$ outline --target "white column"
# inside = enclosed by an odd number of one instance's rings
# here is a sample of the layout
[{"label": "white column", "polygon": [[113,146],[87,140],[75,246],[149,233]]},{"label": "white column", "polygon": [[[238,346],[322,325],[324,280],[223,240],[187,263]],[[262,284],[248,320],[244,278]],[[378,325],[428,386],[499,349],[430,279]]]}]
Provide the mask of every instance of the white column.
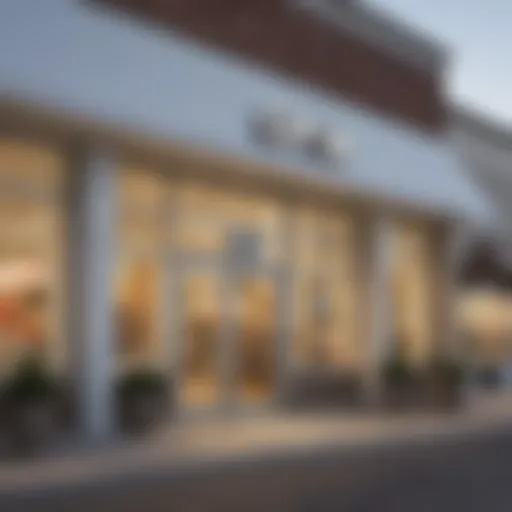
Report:
[{"label": "white column", "polygon": [[366,241],[364,245],[367,251],[366,264],[367,275],[365,281],[367,285],[365,296],[366,309],[362,312],[362,321],[366,323],[365,333],[368,345],[365,384],[367,395],[370,400],[376,398],[380,391],[380,373],[383,365],[389,354],[394,335],[393,318],[392,269],[395,244],[394,225],[390,219],[383,217],[369,222],[364,229]]},{"label": "white column", "polygon": [[113,268],[116,242],[115,221],[115,176],[116,162],[108,155],[95,150],[75,154],[74,165],[70,170],[68,197],[69,269],[70,343],[72,348],[73,366],[72,377],[76,385],[77,406],[80,425],[87,437],[98,440],[104,439],[112,435],[114,424],[113,382],[114,345],[113,296]]}]

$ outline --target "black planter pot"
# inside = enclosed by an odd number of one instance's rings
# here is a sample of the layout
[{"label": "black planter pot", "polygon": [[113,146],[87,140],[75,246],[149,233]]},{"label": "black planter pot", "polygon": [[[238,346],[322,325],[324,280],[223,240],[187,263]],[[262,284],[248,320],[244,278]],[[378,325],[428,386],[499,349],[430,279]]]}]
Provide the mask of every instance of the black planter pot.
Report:
[{"label": "black planter pot", "polygon": [[166,398],[164,394],[150,393],[141,391],[139,392],[134,392],[127,396],[121,397],[120,410],[120,421],[122,429],[129,432],[141,434],[149,432],[155,428],[164,418],[169,409]]},{"label": "black planter pot", "polygon": [[287,395],[287,405],[293,409],[320,409],[351,408],[362,406],[363,402],[363,396],[361,382],[357,375],[341,372],[334,372],[309,370],[298,373],[291,381],[289,387]]},{"label": "black planter pot", "polygon": [[425,402],[425,398],[424,394],[419,386],[403,383],[405,384],[386,384],[384,388],[384,400],[383,400],[385,408],[394,411],[399,411],[416,410],[422,407]]},{"label": "black planter pot", "polygon": [[10,409],[9,435],[12,447],[17,454],[31,455],[36,453],[49,444],[56,436],[58,429],[58,423],[55,411],[55,406],[51,401],[39,400],[11,404]]},{"label": "black planter pot", "polygon": [[428,404],[435,409],[443,411],[454,411],[460,408],[463,404],[463,389],[461,383],[449,382],[435,382],[429,384],[428,391]]},{"label": "black planter pot", "polygon": [[170,397],[172,396],[173,380],[152,368],[140,368],[121,377],[117,386],[117,398],[119,425],[123,430],[134,433],[143,434],[150,431],[167,416],[171,409]]}]

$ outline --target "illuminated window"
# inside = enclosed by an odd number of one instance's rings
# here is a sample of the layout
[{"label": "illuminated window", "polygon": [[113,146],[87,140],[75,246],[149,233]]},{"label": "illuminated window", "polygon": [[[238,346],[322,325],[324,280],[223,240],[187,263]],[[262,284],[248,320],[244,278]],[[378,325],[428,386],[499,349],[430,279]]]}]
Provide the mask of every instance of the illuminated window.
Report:
[{"label": "illuminated window", "polygon": [[116,270],[115,311],[117,322],[117,349],[122,369],[143,362],[161,362],[162,334],[164,318],[160,312],[164,270],[163,254],[165,221],[165,181],[159,175],[140,169],[128,168],[119,173],[118,202],[119,219],[118,256]]},{"label": "illuminated window", "polygon": [[295,327],[293,341],[295,357],[302,363],[329,366],[350,367],[358,362],[359,355],[356,343],[357,331],[356,308],[356,291],[353,236],[355,227],[350,218],[340,212],[319,212],[312,209],[305,209],[299,212],[296,237],[297,249],[293,254],[295,267],[294,280]]},{"label": "illuminated window", "polygon": [[411,360],[419,364],[424,363],[429,356],[433,343],[433,334],[435,330],[433,310],[433,291],[434,281],[431,240],[428,230],[421,226],[405,225],[397,225],[396,236],[394,271],[395,323],[395,340],[404,344]]},{"label": "illuminated window", "polygon": [[0,144],[0,372],[8,372],[25,353],[36,350],[44,355],[53,364],[62,365],[66,358],[65,346],[62,342],[61,315],[62,294],[63,288],[61,251],[62,243],[60,200],[63,162],[59,154],[49,148],[14,139],[1,139]]}]

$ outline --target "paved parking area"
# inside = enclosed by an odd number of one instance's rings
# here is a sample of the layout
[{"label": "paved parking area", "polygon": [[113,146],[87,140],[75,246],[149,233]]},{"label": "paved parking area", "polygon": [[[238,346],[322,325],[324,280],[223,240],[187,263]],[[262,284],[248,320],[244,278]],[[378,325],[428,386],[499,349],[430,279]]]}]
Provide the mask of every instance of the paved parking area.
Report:
[{"label": "paved parking area", "polygon": [[332,511],[355,512],[433,512],[509,512],[512,508],[512,487],[510,483],[510,468],[512,464],[512,435],[507,431],[502,430],[439,444],[404,446],[354,454],[337,454],[301,458],[273,463],[244,464],[209,473],[177,474],[158,473],[141,480],[134,479],[91,488],[29,495],[0,499],[0,508],[3,512],[90,511],[109,511],[246,512],[328,512]]},{"label": "paved parking area", "polygon": [[[161,432],[148,442],[100,448],[45,460],[3,465],[0,469],[0,495],[6,504],[2,511],[23,503],[23,509],[60,510],[72,504],[74,510],[138,510],[339,510],[338,506],[385,506],[383,500],[403,500],[410,504],[415,497],[426,493],[434,500],[444,488],[448,496],[455,488],[463,501],[479,488],[478,497],[486,494],[480,482],[489,482],[488,474],[493,475],[491,483],[498,485],[504,478],[501,472],[512,462],[508,431],[512,423],[512,398],[508,395],[478,400],[463,413],[451,415],[406,415],[390,417],[362,415],[281,416],[258,417],[179,426]],[[507,493],[499,487],[488,500]],[[423,510],[420,501],[413,510]]]}]

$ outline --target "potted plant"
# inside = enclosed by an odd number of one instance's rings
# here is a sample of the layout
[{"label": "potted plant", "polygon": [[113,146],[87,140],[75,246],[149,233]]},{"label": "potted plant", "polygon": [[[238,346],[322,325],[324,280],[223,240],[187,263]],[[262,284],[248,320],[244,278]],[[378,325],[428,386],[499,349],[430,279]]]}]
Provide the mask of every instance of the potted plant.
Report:
[{"label": "potted plant", "polygon": [[409,363],[403,346],[396,343],[394,349],[384,366],[382,378],[383,376],[385,404],[394,408],[402,408],[417,404],[420,400],[418,379],[416,373]]},{"label": "potted plant", "polygon": [[22,360],[12,377],[7,383],[5,392],[7,408],[13,445],[23,451],[32,451],[40,447],[49,440],[56,428],[56,411],[59,387],[56,380],[47,369],[42,359],[36,355],[32,354]]},{"label": "potted plant", "polygon": [[439,355],[432,360],[428,368],[427,375],[429,398],[432,405],[442,408],[453,408],[459,406],[462,400],[462,387],[464,379],[464,370],[462,364],[444,355]]},{"label": "potted plant", "polygon": [[121,378],[118,384],[118,394],[120,418],[121,426],[128,431],[137,432],[143,432],[147,431],[156,425],[163,417],[167,408],[167,402],[169,383],[165,377],[160,373],[150,368],[140,368],[125,375]]}]

